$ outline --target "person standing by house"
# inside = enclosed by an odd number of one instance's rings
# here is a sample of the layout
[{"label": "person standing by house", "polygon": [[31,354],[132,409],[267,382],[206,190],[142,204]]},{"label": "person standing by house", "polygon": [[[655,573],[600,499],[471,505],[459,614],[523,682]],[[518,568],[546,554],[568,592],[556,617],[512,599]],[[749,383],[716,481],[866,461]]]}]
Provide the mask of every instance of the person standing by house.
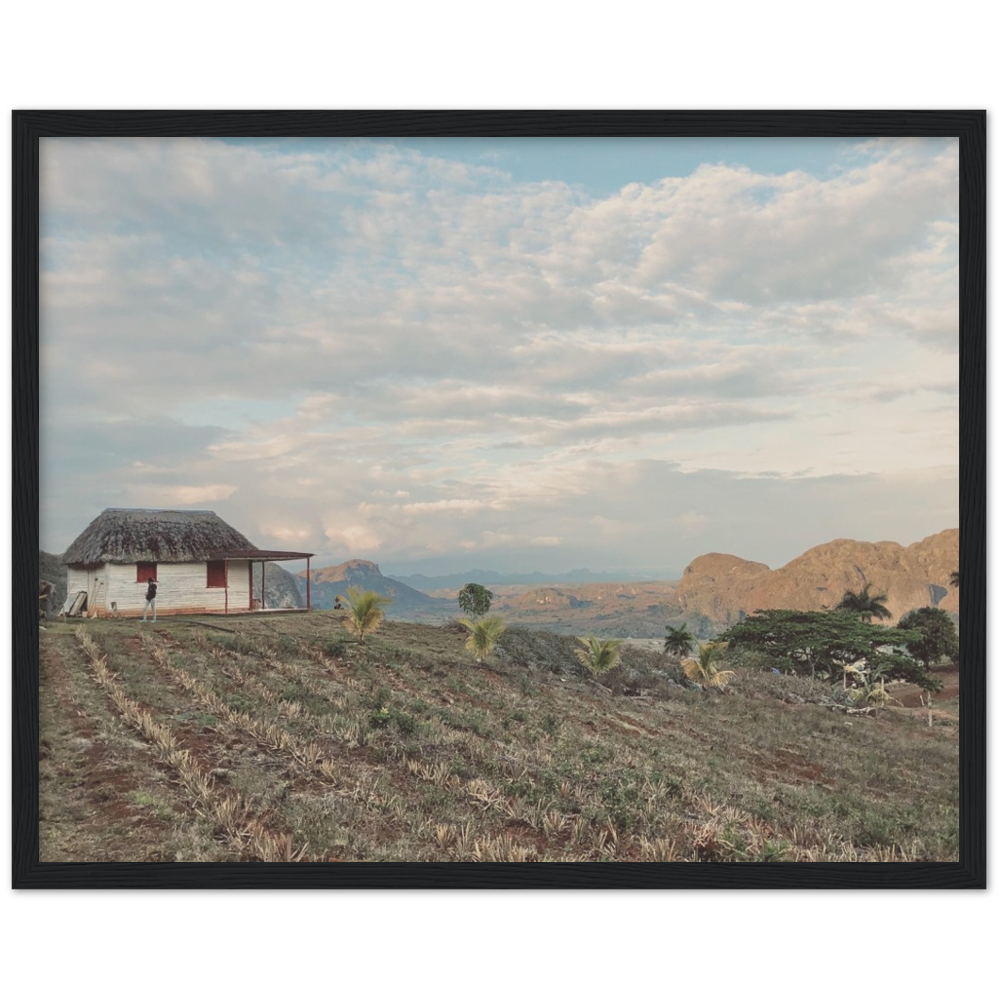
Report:
[{"label": "person standing by house", "polygon": [[142,621],[146,623],[147,617],[147,613],[151,608],[152,612],[152,622],[156,622],[156,608],[155,604],[157,588],[156,580],[150,576],[148,583],[145,599],[146,602],[144,607]]}]

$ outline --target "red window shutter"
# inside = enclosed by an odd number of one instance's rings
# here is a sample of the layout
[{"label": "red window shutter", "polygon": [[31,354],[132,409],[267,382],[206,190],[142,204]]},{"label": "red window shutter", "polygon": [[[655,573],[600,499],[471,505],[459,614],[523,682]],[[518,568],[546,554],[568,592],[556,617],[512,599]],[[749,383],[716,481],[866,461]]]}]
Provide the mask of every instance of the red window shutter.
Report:
[{"label": "red window shutter", "polygon": [[141,583],[147,583],[150,578],[157,581],[157,563],[153,562],[140,562],[136,564],[137,570],[136,582]]},{"label": "red window shutter", "polygon": [[222,588],[226,587],[226,568],[225,561],[209,561],[207,564],[207,587],[212,588]]}]

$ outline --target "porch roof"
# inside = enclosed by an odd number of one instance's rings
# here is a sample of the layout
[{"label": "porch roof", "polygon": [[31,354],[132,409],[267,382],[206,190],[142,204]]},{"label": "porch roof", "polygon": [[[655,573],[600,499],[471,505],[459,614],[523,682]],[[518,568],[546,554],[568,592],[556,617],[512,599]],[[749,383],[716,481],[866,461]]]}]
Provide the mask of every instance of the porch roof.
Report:
[{"label": "porch roof", "polygon": [[248,549],[228,549],[210,553],[209,558],[213,560],[236,559],[246,559],[254,561],[286,561],[312,558],[314,553],[301,552],[282,550],[268,550],[252,548]]}]

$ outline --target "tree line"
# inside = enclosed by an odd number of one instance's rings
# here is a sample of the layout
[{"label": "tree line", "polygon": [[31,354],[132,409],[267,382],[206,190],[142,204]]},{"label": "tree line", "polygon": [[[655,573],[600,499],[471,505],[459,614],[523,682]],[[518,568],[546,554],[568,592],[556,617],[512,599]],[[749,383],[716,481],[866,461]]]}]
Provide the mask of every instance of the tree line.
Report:
[{"label": "tree line", "polygon": [[[682,656],[696,647],[703,659],[707,650],[727,649],[727,659],[739,662],[741,653],[757,654],[759,660],[778,672],[802,673],[842,680],[846,687],[850,676],[868,683],[896,680],[911,682],[927,690],[940,690],[942,683],[929,672],[931,666],[945,660],[956,660],[959,649],[958,636],[952,619],[943,609],[929,606],[910,611],[892,628],[874,624],[872,619],[883,620],[893,617],[887,607],[888,594],[873,593],[868,583],[858,592],[847,590],[836,608],[817,612],[786,609],[758,610],[722,633],[716,642],[703,647],[685,626],[667,627],[664,652]],[[957,586],[957,573],[951,576]]]}]

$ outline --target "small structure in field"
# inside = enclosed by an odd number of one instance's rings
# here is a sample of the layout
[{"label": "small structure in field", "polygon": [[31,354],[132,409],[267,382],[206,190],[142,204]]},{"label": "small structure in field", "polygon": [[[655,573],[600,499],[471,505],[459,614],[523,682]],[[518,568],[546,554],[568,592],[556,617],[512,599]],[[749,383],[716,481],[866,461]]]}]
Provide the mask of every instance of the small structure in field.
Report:
[{"label": "small structure in field", "polygon": [[[157,583],[157,614],[224,614],[266,610],[264,594],[264,563],[306,559],[307,567],[306,611],[311,609],[308,568],[312,553],[259,549],[212,511],[109,508],[102,512],[68,548],[62,559],[67,568],[67,599],[62,613],[101,617],[142,612],[149,579]],[[254,593],[253,566],[261,562],[261,584],[259,593]]]}]

